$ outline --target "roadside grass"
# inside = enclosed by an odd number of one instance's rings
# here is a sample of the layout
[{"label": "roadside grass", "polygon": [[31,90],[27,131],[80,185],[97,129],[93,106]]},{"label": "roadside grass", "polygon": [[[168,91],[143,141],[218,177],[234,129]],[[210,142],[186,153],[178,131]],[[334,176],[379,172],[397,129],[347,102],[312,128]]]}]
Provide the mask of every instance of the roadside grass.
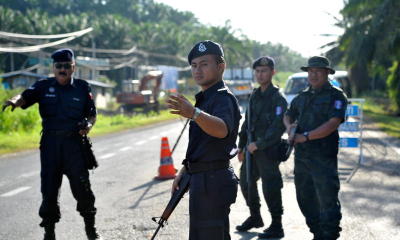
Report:
[{"label": "roadside grass", "polygon": [[[178,118],[177,115],[170,114],[168,110],[164,110],[157,114],[152,112],[146,115],[144,114],[140,114],[132,116],[117,115],[111,116],[99,115],[95,126],[90,134],[91,137],[103,135],[108,133],[121,131],[123,130],[135,128],[160,122]],[[40,122],[28,131],[9,131],[6,133],[0,131],[0,155],[3,154],[38,148],[39,144],[41,127]]]},{"label": "roadside grass", "polygon": [[390,110],[390,105],[388,101],[384,98],[366,97],[366,101],[364,107],[364,113],[376,123],[378,127],[391,136],[395,137],[400,138],[400,117],[391,115]]},{"label": "roadside grass", "polygon": [[280,72],[278,71],[273,77],[273,83],[277,85],[281,88],[283,89],[286,85],[286,82],[289,76],[293,74],[292,72]]}]

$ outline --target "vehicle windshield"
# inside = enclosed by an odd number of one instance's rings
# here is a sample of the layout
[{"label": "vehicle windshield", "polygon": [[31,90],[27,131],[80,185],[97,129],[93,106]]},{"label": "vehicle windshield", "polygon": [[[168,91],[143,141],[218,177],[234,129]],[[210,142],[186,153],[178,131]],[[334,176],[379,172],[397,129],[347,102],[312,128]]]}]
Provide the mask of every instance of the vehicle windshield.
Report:
[{"label": "vehicle windshield", "polygon": [[308,87],[309,85],[307,78],[291,78],[290,81],[288,81],[287,85],[286,85],[284,93],[287,94],[297,94],[301,91]]}]

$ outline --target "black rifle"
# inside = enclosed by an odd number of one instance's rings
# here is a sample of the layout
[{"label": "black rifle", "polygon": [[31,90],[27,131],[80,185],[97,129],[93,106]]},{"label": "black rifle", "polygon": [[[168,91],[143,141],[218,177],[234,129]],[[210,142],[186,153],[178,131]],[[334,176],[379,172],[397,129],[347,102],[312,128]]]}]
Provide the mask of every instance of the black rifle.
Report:
[{"label": "black rifle", "polygon": [[158,220],[158,222],[156,216],[151,219],[158,224],[158,226],[156,230],[151,239],[152,240],[154,240],[159,230],[163,227],[174,210],[187,191],[189,187],[191,175],[186,173],[184,174],[183,174],[179,182],[179,189],[174,192],[171,197],[164,211]]},{"label": "black rifle", "polygon": [[252,137],[251,124],[251,110],[250,112],[251,106],[251,95],[249,98],[249,101],[247,109],[247,131],[246,129],[247,137],[247,143],[245,151],[246,151],[245,159],[246,163],[246,177],[248,188],[248,201],[250,201],[250,194],[251,190],[250,189],[252,186],[252,182],[251,178],[252,172],[252,163],[251,154],[248,150],[247,148],[252,141],[253,141]]},{"label": "black rifle", "polygon": [[294,145],[294,140],[297,128],[297,123],[295,123],[295,126],[291,127],[291,129],[289,131],[288,136],[288,140],[289,146],[286,152],[286,158],[287,160],[290,156],[292,151],[293,151]]}]

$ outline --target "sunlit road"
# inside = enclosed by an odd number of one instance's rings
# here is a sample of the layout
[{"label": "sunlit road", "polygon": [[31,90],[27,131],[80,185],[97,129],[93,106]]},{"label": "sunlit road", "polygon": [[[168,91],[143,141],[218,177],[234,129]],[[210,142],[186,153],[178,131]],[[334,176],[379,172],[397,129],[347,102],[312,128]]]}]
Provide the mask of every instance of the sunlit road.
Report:
[{"label": "sunlit road", "polygon": [[[135,130],[121,132],[93,139],[95,152],[101,166],[91,174],[92,186],[96,196],[96,206],[98,210],[98,228],[105,239],[149,239],[157,225],[151,221],[151,217],[160,215],[169,198],[171,181],[160,182],[153,180],[159,166],[160,150],[160,139],[164,136],[168,136],[171,149],[183,126],[184,121],[175,121]],[[340,173],[342,185],[340,198],[342,203],[343,215],[342,225],[343,230],[341,239],[364,239],[400,239],[400,153],[398,141],[387,137],[371,125],[366,125],[364,148],[365,159],[362,166],[357,171],[358,152],[350,149],[340,151]],[[41,199],[40,191],[39,154],[37,150],[19,154],[0,157],[0,240],[41,239],[44,231],[38,225],[40,219],[37,214]],[[285,177],[283,200],[285,209],[283,220],[286,235],[285,239],[312,239],[305,225],[304,220],[297,206],[293,181],[293,159],[290,159],[280,167]],[[68,180],[64,178],[60,199],[62,218],[56,227],[57,240],[85,239],[82,217],[75,211],[76,205],[68,185]],[[187,239],[188,231],[188,202],[186,196],[170,218],[170,224],[161,230],[157,239]],[[248,211],[240,191],[236,203],[232,206],[231,217],[231,225],[232,239],[237,240],[257,239],[257,232],[261,232],[263,228],[251,230],[249,233],[239,234],[233,228],[247,217]],[[180,163],[184,156],[187,143],[187,130],[173,155],[175,167],[180,167]],[[269,216],[264,202],[262,212],[265,224],[269,224]],[[239,165],[236,159],[231,160],[237,172]]]}]

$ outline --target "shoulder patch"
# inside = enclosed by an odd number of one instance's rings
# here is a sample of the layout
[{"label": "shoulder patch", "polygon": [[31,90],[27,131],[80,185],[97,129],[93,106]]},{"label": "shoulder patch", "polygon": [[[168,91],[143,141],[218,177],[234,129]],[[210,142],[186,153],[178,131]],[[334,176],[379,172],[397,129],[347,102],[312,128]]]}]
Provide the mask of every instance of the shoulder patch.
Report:
[{"label": "shoulder patch", "polygon": [[277,106],[276,109],[275,113],[276,113],[277,116],[281,115],[283,111],[282,107],[281,106]]}]

